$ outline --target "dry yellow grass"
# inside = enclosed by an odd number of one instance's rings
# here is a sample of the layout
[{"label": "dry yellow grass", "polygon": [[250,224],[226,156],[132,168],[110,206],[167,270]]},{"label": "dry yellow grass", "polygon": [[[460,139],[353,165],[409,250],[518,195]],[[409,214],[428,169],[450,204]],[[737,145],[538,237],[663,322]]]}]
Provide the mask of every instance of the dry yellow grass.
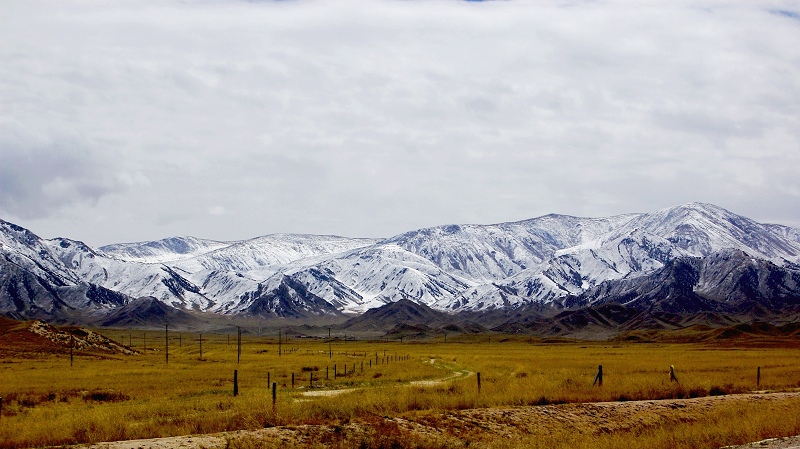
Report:
[{"label": "dry yellow grass", "polygon": [[[254,428],[275,425],[321,424],[340,425],[358,419],[484,407],[688,397],[755,390],[757,366],[762,368],[761,389],[784,390],[800,387],[800,349],[791,340],[789,347],[736,347],[718,348],[696,344],[543,343],[533,340],[477,337],[449,343],[327,342],[316,340],[293,340],[281,346],[287,352],[278,356],[275,338],[244,337],[241,360],[238,364],[235,338],[204,336],[202,361],[196,335],[183,334],[180,348],[176,339],[171,340],[169,364],[165,363],[163,333],[148,333],[148,350],[139,355],[112,358],[78,357],[71,368],[68,355],[4,360],[0,364],[0,395],[4,396],[0,432],[0,447],[12,448],[142,438]],[[278,383],[278,399],[274,412],[267,380]],[[333,396],[304,396],[305,391],[346,390]],[[604,386],[592,385],[599,364],[603,364]],[[239,396],[233,397],[233,370],[239,370]],[[674,364],[680,385],[669,380],[669,366]],[[108,333],[127,343],[131,333]],[[414,383],[426,379],[450,379],[439,383]],[[764,422],[780,413],[764,410]],[[141,332],[134,335],[134,346],[141,346]],[[477,388],[477,372],[481,372],[481,392]],[[703,431],[714,433],[715,427],[703,425]],[[309,371],[314,375],[313,388],[309,388]],[[296,389],[290,388],[294,372]],[[332,376],[336,364],[337,379]]]}]

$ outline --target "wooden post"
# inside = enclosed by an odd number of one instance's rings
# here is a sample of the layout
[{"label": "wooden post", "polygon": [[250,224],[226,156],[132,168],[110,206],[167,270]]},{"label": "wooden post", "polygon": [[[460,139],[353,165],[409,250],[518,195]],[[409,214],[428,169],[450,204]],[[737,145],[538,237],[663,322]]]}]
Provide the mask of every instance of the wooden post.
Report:
[{"label": "wooden post", "polygon": [[70,355],[70,367],[74,366],[73,365],[73,349],[75,344],[74,342],[74,338],[75,337],[71,336]]},{"label": "wooden post", "polygon": [[204,359],[203,358],[202,338],[202,334],[199,334],[199,340],[200,356],[200,360]]},{"label": "wooden post", "polygon": [[271,382],[270,381],[270,372],[268,372],[267,375],[267,383],[269,389],[269,387]]},{"label": "wooden post", "polygon": [[603,381],[603,374],[602,365],[598,365],[598,371],[594,380],[593,385],[597,384],[602,387]]},{"label": "wooden post", "polygon": [[363,359],[361,362],[361,373],[365,372],[364,371],[364,368]]},{"label": "wooden post", "polygon": [[169,339],[168,328],[168,324],[165,324],[165,364],[169,365],[168,364],[169,358]]},{"label": "wooden post", "polygon": [[326,380],[330,379],[329,378],[329,368],[330,367],[326,366]]},{"label": "wooden post", "polygon": [[183,334],[179,333],[179,347],[182,347],[182,335]]},{"label": "wooden post", "polygon": [[309,387],[312,388],[313,386],[313,371],[310,371],[309,374],[310,374]]},{"label": "wooden post", "polygon": [[481,379],[480,372],[477,372],[477,381],[478,393],[482,392],[481,391]]},{"label": "wooden post", "polygon": [[273,413],[275,413],[276,409],[276,383],[272,383],[272,399]]},{"label": "wooden post", "polygon": [[291,386],[293,390],[295,387],[295,375],[296,374],[292,373],[291,378]]},{"label": "wooden post", "polygon": [[234,396],[238,396],[239,389],[238,386],[238,370],[234,370],[234,379],[233,394]]},{"label": "wooden post", "polygon": [[372,365],[372,361],[370,358],[369,362],[369,366],[371,369]]},{"label": "wooden post", "polygon": [[332,345],[330,341],[329,342],[329,359],[332,359]]},{"label": "wooden post", "polygon": [[757,387],[760,387],[761,375],[761,369],[760,365],[757,369]]},{"label": "wooden post", "polygon": [[375,357],[375,364],[378,365],[378,353],[376,350]]},{"label": "wooden post", "polygon": [[338,365],[334,364],[334,379],[338,378],[337,377],[337,366]]}]

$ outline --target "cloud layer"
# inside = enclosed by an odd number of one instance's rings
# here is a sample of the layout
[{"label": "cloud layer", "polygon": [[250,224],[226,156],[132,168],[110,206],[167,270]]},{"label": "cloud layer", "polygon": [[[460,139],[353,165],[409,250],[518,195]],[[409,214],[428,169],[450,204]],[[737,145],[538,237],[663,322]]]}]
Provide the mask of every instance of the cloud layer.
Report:
[{"label": "cloud layer", "polygon": [[9,3],[0,23],[0,215],[48,237],[63,234],[97,244],[189,234],[215,239],[237,239],[275,232],[300,232],[385,237],[413,228],[448,223],[487,223],[527,218],[552,212],[594,216],[652,210],[689,201],[709,201],[759,220],[800,226],[800,17],[790,2],[532,2],[388,1],[318,2],[156,1],[150,2],[88,1],[75,4],[35,0]]}]

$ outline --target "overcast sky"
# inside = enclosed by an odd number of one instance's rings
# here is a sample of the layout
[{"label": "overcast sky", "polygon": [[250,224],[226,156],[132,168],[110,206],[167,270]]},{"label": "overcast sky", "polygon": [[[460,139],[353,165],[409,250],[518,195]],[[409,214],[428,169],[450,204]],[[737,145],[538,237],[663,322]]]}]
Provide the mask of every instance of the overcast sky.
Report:
[{"label": "overcast sky", "polygon": [[494,2],[370,0],[358,1],[65,1],[4,0],[0,8],[0,218],[25,226],[44,238],[69,237],[94,245],[159,239],[179,234],[229,241],[282,232],[384,237],[432,225],[514,221],[552,213],[592,216],[651,211],[691,201],[710,202],[754,219],[800,227],[800,4],[796,1],[498,1]]}]

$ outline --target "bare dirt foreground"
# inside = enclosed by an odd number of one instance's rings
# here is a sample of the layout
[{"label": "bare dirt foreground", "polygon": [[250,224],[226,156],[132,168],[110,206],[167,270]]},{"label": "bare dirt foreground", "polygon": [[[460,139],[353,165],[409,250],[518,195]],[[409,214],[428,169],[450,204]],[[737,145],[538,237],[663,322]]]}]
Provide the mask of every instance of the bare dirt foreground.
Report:
[{"label": "bare dirt foreground", "polygon": [[[700,414],[722,404],[743,404],[767,403],[800,398],[800,392],[744,394],[673,400],[634,401],[475,409],[431,413],[425,412],[406,414],[402,418],[377,417],[370,421],[356,421],[339,426],[323,425],[302,425],[238,431],[215,434],[99,443],[71,447],[75,449],[165,449],[191,448],[220,449],[234,447],[252,448],[333,447],[347,447],[346,442],[352,442],[367,434],[401,433],[411,435],[414,448],[421,442],[439,442],[431,447],[479,446],[500,440],[513,441],[523,437],[540,434],[549,435],[575,431],[586,436],[621,433],[632,429],[657,427],[669,422],[690,421]],[[771,449],[800,449],[800,436],[766,440],[739,446],[729,446],[728,449],[762,448]]]}]

